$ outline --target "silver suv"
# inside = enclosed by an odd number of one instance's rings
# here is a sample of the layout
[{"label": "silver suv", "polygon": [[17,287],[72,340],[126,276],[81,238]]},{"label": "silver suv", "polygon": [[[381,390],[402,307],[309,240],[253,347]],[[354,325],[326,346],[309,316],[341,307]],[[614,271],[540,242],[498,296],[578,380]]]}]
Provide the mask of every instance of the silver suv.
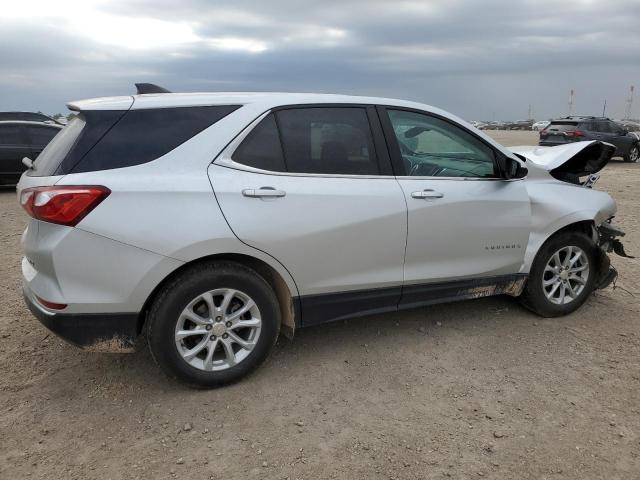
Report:
[{"label": "silver suv", "polygon": [[591,189],[581,179],[602,169],[613,153],[610,145],[594,141],[549,148],[525,147],[508,150],[462,120],[434,107],[406,101],[352,96],[268,93],[159,93],[71,102],[68,106],[79,115],[59,133],[23,175],[18,186],[18,200],[32,218],[23,236],[24,297],[32,312],[47,328],[74,344],[92,351],[130,351],[144,331],[154,358],[167,374],[195,386],[216,386],[239,379],[264,361],[281,331],[291,337],[296,328],[358,316],[499,294],[519,296],[526,307],[545,317],[564,315],[580,307],[595,288],[603,288],[615,278],[606,252],[624,252],[617,237],[623,234],[610,223],[616,207],[609,194]]}]

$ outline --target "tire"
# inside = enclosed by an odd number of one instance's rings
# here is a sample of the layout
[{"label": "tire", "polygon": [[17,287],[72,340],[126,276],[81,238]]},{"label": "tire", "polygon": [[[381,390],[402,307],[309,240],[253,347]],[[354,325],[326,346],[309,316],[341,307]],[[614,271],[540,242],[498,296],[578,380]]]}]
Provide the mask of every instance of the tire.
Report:
[{"label": "tire", "polygon": [[640,148],[639,144],[635,144],[630,147],[629,153],[623,156],[624,162],[633,163],[637,163],[640,159]]},{"label": "tire", "polygon": [[[182,272],[161,289],[153,302],[148,315],[148,343],[154,360],[166,375],[196,388],[213,388],[237,381],[256,369],[267,357],[278,337],[281,317],[279,306],[275,293],[265,279],[249,268],[239,263],[212,261],[196,265]],[[235,320],[233,316],[241,310],[247,310]],[[234,341],[244,342],[244,347]],[[190,353],[199,349],[197,354]]]},{"label": "tire", "polygon": [[[543,317],[556,317],[570,314],[579,308],[587,299],[594,289],[597,274],[596,255],[596,246],[591,239],[584,234],[576,232],[565,232],[554,235],[543,244],[535,258],[525,288],[519,300],[525,307]],[[584,265],[582,259],[578,259],[571,271],[560,272],[556,269],[549,270],[547,267],[558,263],[551,258],[564,248],[564,257],[561,251],[558,258],[562,262],[567,257],[568,249],[572,249],[571,254],[574,259],[579,250],[583,252],[587,265],[586,271],[571,273]],[[558,303],[563,292],[567,292],[564,300],[568,303]],[[568,283],[575,295],[571,295],[568,288],[564,286]],[[577,275],[581,277],[583,284],[574,279]],[[563,282],[563,275],[571,276]],[[552,282],[545,287],[542,282]],[[551,292],[554,301],[547,296]],[[556,277],[560,283],[556,288]],[[552,293],[553,287],[557,289]]]}]

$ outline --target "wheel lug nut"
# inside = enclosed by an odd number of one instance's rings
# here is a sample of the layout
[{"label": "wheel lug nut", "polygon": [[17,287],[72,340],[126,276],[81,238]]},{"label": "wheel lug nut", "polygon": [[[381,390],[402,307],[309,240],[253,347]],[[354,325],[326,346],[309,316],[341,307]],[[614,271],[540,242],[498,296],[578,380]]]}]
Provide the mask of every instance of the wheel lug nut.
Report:
[{"label": "wheel lug nut", "polygon": [[222,338],[226,339],[227,337],[228,339],[228,334],[226,333],[222,335]]},{"label": "wheel lug nut", "polygon": [[230,327],[232,326],[232,322],[231,321],[227,321],[226,323],[226,327]]},{"label": "wheel lug nut", "polygon": [[206,325],[206,327],[205,327],[207,331],[211,330],[212,328],[212,326],[210,325]]},{"label": "wheel lug nut", "polygon": [[215,335],[211,335],[210,338],[211,342],[212,341],[216,340],[216,336]]},{"label": "wheel lug nut", "polygon": [[216,319],[217,323],[218,322],[222,321],[222,317],[221,316],[217,316]]}]

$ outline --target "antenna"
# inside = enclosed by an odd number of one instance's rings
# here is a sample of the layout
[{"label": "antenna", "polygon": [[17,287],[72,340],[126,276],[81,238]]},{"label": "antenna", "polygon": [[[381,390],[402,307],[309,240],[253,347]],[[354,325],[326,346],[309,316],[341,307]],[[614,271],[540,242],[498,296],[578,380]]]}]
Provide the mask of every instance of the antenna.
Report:
[{"label": "antenna", "polygon": [[605,113],[606,111],[607,102],[605,98],[604,102],[603,107],[602,117],[606,117]]},{"label": "antenna", "polygon": [[528,111],[528,120],[532,120],[534,118],[533,115],[533,109],[531,104],[529,104]]},{"label": "antenna", "polygon": [[625,119],[628,120],[631,118],[634,92],[635,87],[633,85],[630,87],[630,91],[629,96],[626,102]]},{"label": "antenna", "polygon": [[574,89],[571,89],[570,91],[570,95],[568,107],[568,116],[572,116],[573,115],[574,101]]},{"label": "antenna", "polygon": [[148,83],[136,83],[135,85],[137,89],[137,94],[165,93],[171,93],[170,91],[164,88],[154,84]]}]

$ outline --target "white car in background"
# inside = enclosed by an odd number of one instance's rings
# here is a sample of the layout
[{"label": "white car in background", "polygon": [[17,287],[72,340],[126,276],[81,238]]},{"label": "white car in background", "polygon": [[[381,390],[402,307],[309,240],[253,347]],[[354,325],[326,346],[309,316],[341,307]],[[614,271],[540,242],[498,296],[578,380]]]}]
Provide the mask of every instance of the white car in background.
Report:
[{"label": "white car in background", "polygon": [[531,128],[532,128],[533,131],[538,131],[542,130],[548,126],[548,125],[552,122],[544,120],[546,121],[539,121],[534,123]]},{"label": "white car in background", "polygon": [[408,101],[355,96],[271,93],[210,93],[174,94],[146,86],[138,95],[71,102],[69,108],[79,113],[46,148],[20,180],[17,197],[31,219],[22,239],[24,295],[31,312],[51,331],[91,351],[130,351],[141,334],[145,333],[154,359],[167,374],[191,385],[209,387],[238,380],[264,361],[281,331],[291,336],[297,328],[353,317],[500,294],[519,296],[524,306],[545,317],[563,316],[579,308],[596,288],[603,288],[616,278],[606,253],[625,253],[616,237],[624,235],[610,223],[617,206],[607,193],[590,189],[579,178],[598,172],[608,161],[614,148],[597,140],[550,148],[524,147],[508,150],[462,120],[440,109]]}]

